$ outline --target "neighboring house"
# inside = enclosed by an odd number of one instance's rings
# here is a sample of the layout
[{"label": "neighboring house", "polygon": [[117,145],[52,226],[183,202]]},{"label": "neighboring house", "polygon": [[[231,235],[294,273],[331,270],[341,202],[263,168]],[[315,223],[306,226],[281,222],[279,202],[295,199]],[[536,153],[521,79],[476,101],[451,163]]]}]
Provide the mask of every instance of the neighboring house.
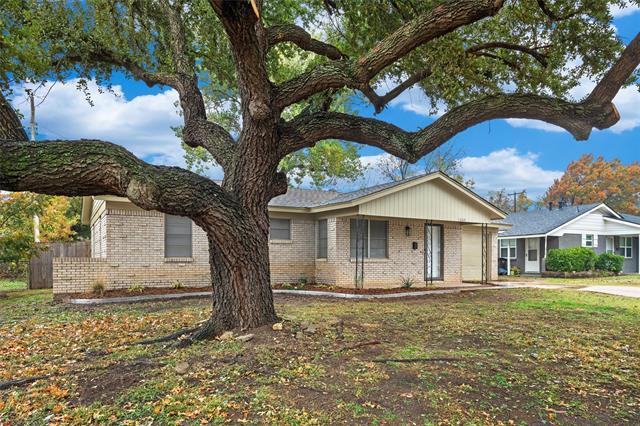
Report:
[{"label": "neighboring house", "polygon": [[638,247],[640,232],[640,217],[614,211],[604,203],[528,211],[509,214],[504,221],[510,223],[513,227],[499,231],[500,257],[507,260],[509,270],[515,265],[524,273],[537,274],[545,270],[545,258],[550,249],[581,246],[592,248],[598,254],[606,252],[615,253],[624,257],[623,273],[638,273],[640,269],[640,257],[638,253]]},{"label": "neighboring house", "polygon": [[[497,277],[497,231],[502,225],[492,222],[507,214],[446,175],[437,172],[394,183],[380,185],[348,193],[321,190],[289,189],[287,193],[273,199],[269,206],[271,223],[270,238],[270,262],[272,283],[294,283],[301,279],[311,282],[350,287],[355,285],[357,267],[365,287],[397,287],[403,278],[412,278],[417,284],[432,280],[444,283],[458,284],[463,280],[491,279]],[[138,285],[151,287],[170,286],[177,282],[185,286],[209,286],[208,242],[205,233],[189,219],[141,209],[122,197],[85,197],[83,208],[83,221],[92,225],[92,259],[59,258],[54,265],[54,290],[55,294],[90,291],[95,281],[101,281],[107,289],[122,288]]]}]

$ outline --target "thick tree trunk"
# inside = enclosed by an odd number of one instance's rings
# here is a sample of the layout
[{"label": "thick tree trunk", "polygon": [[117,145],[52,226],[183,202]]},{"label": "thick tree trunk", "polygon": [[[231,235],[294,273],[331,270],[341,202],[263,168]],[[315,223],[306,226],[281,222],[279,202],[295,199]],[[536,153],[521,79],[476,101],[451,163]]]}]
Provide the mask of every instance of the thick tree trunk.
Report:
[{"label": "thick tree trunk", "polygon": [[[274,323],[278,320],[274,306],[270,278],[268,230],[256,224],[256,218],[246,219],[238,215],[227,227],[225,223],[211,224],[212,228],[205,228],[209,238],[209,251],[212,285],[212,313],[210,319],[186,341],[200,340],[218,335],[225,331],[237,329],[243,330]],[[268,214],[264,212],[265,219]]]}]

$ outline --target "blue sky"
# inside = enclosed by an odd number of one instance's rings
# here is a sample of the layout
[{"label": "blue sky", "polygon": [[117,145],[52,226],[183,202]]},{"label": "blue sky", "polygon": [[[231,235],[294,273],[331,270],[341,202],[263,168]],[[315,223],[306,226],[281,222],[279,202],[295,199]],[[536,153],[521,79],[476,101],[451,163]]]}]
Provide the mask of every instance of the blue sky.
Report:
[{"label": "blue sky", "polygon": [[[623,90],[614,101],[621,113],[622,121],[611,129],[593,132],[588,141],[577,142],[568,133],[542,122],[496,120],[478,125],[454,137],[450,142],[463,152],[462,167],[465,176],[475,179],[477,192],[484,194],[491,189],[526,190],[533,196],[541,195],[554,179],[560,176],[568,163],[587,153],[603,156],[607,159],[620,158],[624,164],[640,160],[640,94],[636,87]],[[177,95],[171,90],[149,87],[117,73],[111,81],[116,95],[99,92],[93,84],[93,107],[89,106],[82,93],[76,90],[74,84],[56,84],[47,97],[37,108],[38,139],[99,138],[123,145],[145,160],[159,164],[183,164],[181,147],[170,128],[181,123],[176,106]],[[408,130],[420,129],[433,121],[427,114],[428,106],[420,92],[413,89],[398,97],[384,112],[376,116]],[[629,41],[640,28],[640,6],[616,12],[614,24],[622,41]],[[342,189],[379,183],[380,175],[370,170],[364,178],[354,184],[342,184]],[[361,151],[365,165],[375,163],[382,151],[365,146]],[[23,113],[29,111],[22,88],[17,88],[13,102]],[[579,97],[589,92],[592,83],[585,81],[583,86],[575,90],[574,95]],[[371,108],[359,109],[362,115],[373,115]],[[220,171],[212,170],[212,176],[219,177]]]}]

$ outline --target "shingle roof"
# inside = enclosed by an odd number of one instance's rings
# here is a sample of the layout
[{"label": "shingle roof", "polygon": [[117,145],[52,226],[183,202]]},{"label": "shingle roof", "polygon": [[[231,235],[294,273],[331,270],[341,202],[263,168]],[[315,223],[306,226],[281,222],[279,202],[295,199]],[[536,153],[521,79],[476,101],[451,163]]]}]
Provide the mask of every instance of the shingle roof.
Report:
[{"label": "shingle roof", "polygon": [[272,199],[269,204],[270,206],[291,207],[310,207],[321,204],[321,203],[341,195],[341,193],[336,191],[332,191],[309,189],[289,188],[286,194],[281,195]]},{"label": "shingle roof", "polygon": [[289,188],[286,194],[281,195],[272,199],[269,205],[276,207],[313,207],[324,206],[341,203],[349,202],[380,191],[402,184],[404,184],[415,179],[422,178],[427,175],[418,175],[420,176],[411,177],[401,181],[382,184],[373,186],[350,192],[344,192],[293,188]]},{"label": "shingle roof", "polygon": [[561,208],[554,208],[553,210],[543,209],[509,214],[502,222],[510,223],[512,227],[499,233],[500,238],[501,237],[544,234],[568,222],[573,219],[598,206],[600,203],[584,205],[574,206],[569,206]]},{"label": "shingle roof", "polygon": [[638,224],[640,224],[640,216],[633,215],[625,213],[618,213],[622,216],[623,220],[633,223]]}]

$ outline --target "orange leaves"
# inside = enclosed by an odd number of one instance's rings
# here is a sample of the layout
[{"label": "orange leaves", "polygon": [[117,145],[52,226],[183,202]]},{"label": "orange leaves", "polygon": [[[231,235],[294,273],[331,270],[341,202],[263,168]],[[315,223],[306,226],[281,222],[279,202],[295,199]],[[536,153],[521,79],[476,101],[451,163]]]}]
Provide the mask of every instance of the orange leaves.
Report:
[{"label": "orange leaves", "polygon": [[640,191],[640,165],[637,161],[627,165],[621,163],[618,158],[607,162],[602,156],[594,160],[593,155],[588,154],[569,164],[565,173],[561,178],[556,180],[548,190],[545,196],[545,203],[552,202],[556,205],[561,202],[572,204],[584,204],[605,202],[613,208],[620,211],[635,214],[640,213],[640,200],[638,195]]},{"label": "orange leaves", "polygon": [[57,398],[65,398],[68,394],[68,390],[64,389],[62,389],[59,387],[55,385],[51,385],[46,388],[45,387],[45,391],[49,393],[53,396]]}]

